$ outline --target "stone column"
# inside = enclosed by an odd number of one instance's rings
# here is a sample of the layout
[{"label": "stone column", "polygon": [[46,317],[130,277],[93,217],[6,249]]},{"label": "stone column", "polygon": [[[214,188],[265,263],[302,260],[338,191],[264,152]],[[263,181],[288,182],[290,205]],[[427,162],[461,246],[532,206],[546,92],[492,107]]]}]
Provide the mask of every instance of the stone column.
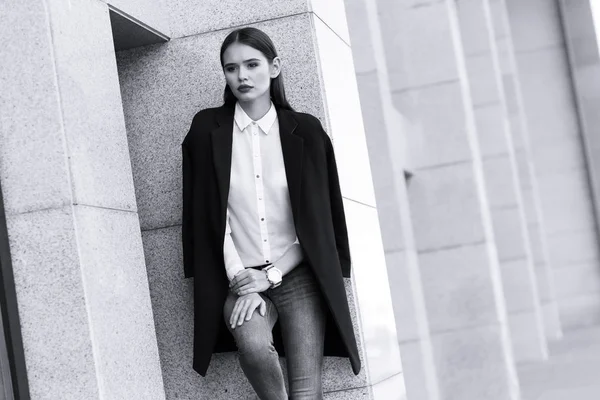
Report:
[{"label": "stone column", "polygon": [[534,271],[520,189],[518,171],[513,146],[513,141],[499,67],[498,54],[494,39],[489,0],[458,0],[456,3],[474,116],[481,152],[485,182],[505,294],[509,328],[516,361],[532,361],[547,358],[547,345],[539,306],[537,284]]},{"label": "stone column", "polygon": [[0,173],[31,399],[165,399],[139,224],[108,10],[106,3],[93,0],[70,2],[49,0],[41,2],[4,1],[0,5],[0,33],[6,42],[0,51],[0,114]]},{"label": "stone column", "polygon": [[215,399],[245,398],[253,393],[233,353],[214,355],[206,378],[202,378],[191,369],[192,347],[192,280],[184,280],[181,264],[180,239],[181,165],[180,144],[190,125],[193,115],[202,108],[221,105],[225,82],[219,60],[219,51],[222,41],[233,27],[252,25],[266,32],[273,40],[283,62],[283,75],[289,101],[296,110],[310,113],[320,118],[326,130],[333,138],[347,219],[353,263],[353,279],[346,282],[363,359],[363,370],[358,377],[354,376],[346,359],[326,358],[324,383],[327,399],[361,398],[384,399],[402,399],[405,394],[398,344],[366,143],[343,1],[256,1],[249,7],[239,7],[236,0],[201,2],[179,2],[168,6],[173,37],[169,43],[124,51],[118,54],[118,63],[138,201],[166,392],[168,398],[196,399],[200,396]]},{"label": "stone column", "polygon": [[566,329],[600,323],[600,257],[592,197],[573,88],[557,0],[506,0],[515,50],[525,109],[529,126],[532,157],[536,172],[550,260],[555,277],[556,293],[562,326]]},{"label": "stone column", "polygon": [[[584,147],[589,178],[594,204],[596,220],[596,226],[598,230],[598,218],[600,212],[600,115],[598,111],[600,106],[600,60],[598,38],[600,31],[600,26],[595,26],[593,6],[591,0],[559,0],[564,37],[568,52],[570,69]],[[600,12],[597,8],[594,13]]]},{"label": "stone column", "polygon": [[519,184],[523,203],[528,235],[538,289],[538,294],[546,338],[551,339],[557,339],[562,336],[555,290],[553,273],[549,261],[544,226],[543,216],[541,210],[536,174],[532,159],[527,121],[523,104],[519,76],[516,65],[512,36],[508,21],[505,0],[490,0],[491,13],[493,20],[493,25],[506,103],[515,156],[519,173]]},{"label": "stone column", "polygon": [[404,119],[393,106],[389,84],[385,52],[378,17],[376,0],[346,0],[345,2],[362,112],[366,132],[380,223],[388,271],[389,285],[391,291],[407,395],[409,400],[439,400],[439,391],[425,306],[406,186],[406,176],[410,163],[405,141]]},{"label": "stone column", "polygon": [[414,175],[409,182],[408,191],[428,321],[441,399],[519,399],[519,392],[507,323],[504,295],[485,183],[481,154],[455,5],[454,1],[380,1],[378,3],[394,105],[407,121],[407,136]]}]

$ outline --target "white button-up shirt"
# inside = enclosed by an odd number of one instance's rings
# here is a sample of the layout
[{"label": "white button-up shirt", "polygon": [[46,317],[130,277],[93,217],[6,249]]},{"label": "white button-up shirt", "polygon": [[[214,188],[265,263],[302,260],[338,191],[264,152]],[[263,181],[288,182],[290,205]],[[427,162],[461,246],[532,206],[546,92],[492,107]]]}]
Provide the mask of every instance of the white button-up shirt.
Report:
[{"label": "white button-up shirt", "polygon": [[253,121],[245,112],[240,105],[236,103],[234,117],[231,172],[227,211],[226,229],[223,250],[227,275],[230,280],[238,273],[246,268],[269,263],[277,264],[279,260],[283,262],[299,262],[302,257],[302,251],[297,238],[292,214],[288,188],[279,132],[279,124],[275,107],[272,102],[268,112],[259,121]]}]

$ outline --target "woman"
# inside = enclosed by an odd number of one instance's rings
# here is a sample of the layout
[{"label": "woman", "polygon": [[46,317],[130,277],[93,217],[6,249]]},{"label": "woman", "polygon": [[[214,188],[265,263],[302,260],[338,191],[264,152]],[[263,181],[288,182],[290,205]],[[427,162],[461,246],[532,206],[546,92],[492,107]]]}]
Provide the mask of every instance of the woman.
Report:
[{"label": "woman", "polygon": [[222,44],[220,58],[226,81],[223,106],[198,111],[182,144],[183,164],[183,201],[182,234],[185,278],[195,277],[194,296],[195,307],[194,370],[205,376],[212,353],[238,350],[240,366],[261,400],[288,399],[278,357],[286,355],[290,399],[322,399],[321,375],[323,355],[349,357],[354,374],[359,374],[360,364],[343,279],[350,276],[350,260],[345,219],[332,143],[316,117],[294,111],[286,100],[281,71],[281,61],[270,38],[258,29],[247,27],[230,32]]}]

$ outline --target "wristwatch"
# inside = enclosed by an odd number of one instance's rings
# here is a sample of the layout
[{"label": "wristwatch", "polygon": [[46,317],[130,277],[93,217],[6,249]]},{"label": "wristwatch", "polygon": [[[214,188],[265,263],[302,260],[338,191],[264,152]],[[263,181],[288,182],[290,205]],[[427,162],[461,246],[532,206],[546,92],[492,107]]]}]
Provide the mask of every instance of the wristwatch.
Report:
[{"label": "wristwatch", "polygon": [[262,269],[266,274],[267,278],[267,279],[271,285],[270,289],[280,286],[282,281],[282,272],[272,264],[271,264]]}]

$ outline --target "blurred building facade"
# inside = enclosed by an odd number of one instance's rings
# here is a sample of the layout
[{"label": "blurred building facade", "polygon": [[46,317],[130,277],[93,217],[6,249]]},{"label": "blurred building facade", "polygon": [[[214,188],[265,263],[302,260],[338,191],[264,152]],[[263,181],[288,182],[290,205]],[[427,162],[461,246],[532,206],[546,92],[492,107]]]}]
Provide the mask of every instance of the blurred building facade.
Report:
[{"label": "blurred building facade", "polygon": [[598,215],[600,211],[600,62],[589,0],[296,0],[280,1],[45,0],[33,2],[7,1],[0,3],[0,32],[6,40],[0,52],[0,254],[1,277],[0,399],[244,399],[252,393],[233,354],[215,355],[206,379],[192,371],[192,282],[183,278],[180,232],[181,202],[181,143],[197,110],[220,105],[224,82],[218,56],[221,42],[231,29],[249,24],[269,33],[280,53],[287,93],[293,108],[319,116],[334,142],[350,237],[354,274],[346,283],[364,367],[360,375],[354,377],[346,360],[326,358],[324,381],[327,399],[512,400],[521,399],[516,364],[546,360],[549,342],[560,340],[564,331],[600,324],[600,254],[598,244]]}]

